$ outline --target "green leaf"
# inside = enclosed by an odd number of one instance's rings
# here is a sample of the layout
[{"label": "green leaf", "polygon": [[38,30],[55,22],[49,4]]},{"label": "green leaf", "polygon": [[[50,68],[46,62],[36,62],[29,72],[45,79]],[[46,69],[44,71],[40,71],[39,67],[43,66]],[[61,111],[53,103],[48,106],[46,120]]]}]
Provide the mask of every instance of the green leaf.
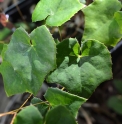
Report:
[{"label": "green leaf", "polygon": [[118,91],[118,92],[122,94],[122,80],[114,80],[114,82],[113,82],[115,86]]},{"label": "green leaf", "polygon": [[37,108],[31,105],[32,106],[29,106],[20,111],[15,118],[15,119],[13,124],[43,124],[43,118],[39,111],[38,112]]},{"label": "green leaf", "polygon": [[55,43],[57,44],[61,42],[57,39],[55,39]]},{"label": "green leaf", "polygon": [[[88,98],[93,92],[98,85],[104,81],[112,78],[112,71],[111,66],[112,66],[110,53],[109,52],[107,48],[101,43],[97,41],[93,40],[90,40],[82,43],[81,53],[83,53],[81,55],[72,57],[68,54],[73,50],[68,48],[70,45],[68,40],[67,40],[57,45],[57,56],[58,68],[47,77],[47,82],[54,83],[58,83],[63,86],[70,92],[83,97]],[[62,44],[66,44],[67,41],[67,49],[69,49],[69,51],[70,52],[65,53],[66,47],[64,49]],[[61,53],[62,54],[61,59],[61,61],[59,61],[60,57]]]},{"label": "green leaf", "polygon": [[46,24],[50,26],[60,26],[67,21],[76,13],[82,8],[85,6],[83,4],[78,1],[80,0],[41,0],[37,5],[34,11],[33,10],[32,18],[33,22],[34,22],[46,19]]},{"label": "green leaf", "polygon": [[65,106],[70,110],[74,117],[76,117],[78,112],[78,110],[83,103],[86,102],[86,99],[81,97],[79,97],[75,95],[68,93],[56,88],[48,88],[48,89],[44,96],[47,101],[49,101],[50,105],[54,107],[54,106],[61,105]]},{"label": "green leaf", "polygon": [[122,17],[122,12],[116,12],[119,11],[121,8],[121,3],[117,0],[95,0],[94,2],[87,7],[83,9],[83,12],[85,16],[85,28],[83,37],[83,41],[89,39],[94,39],[99,41],[109,46],[109,45],[114,46],[116,45],[118,41],[122,38],[122,21],[121,23]]},{"label": "green leaf", "polygon": [[66,107],[60,105],[58,106],[57,106],[53,108],[47,113],[46,120],[45,124],[63,124],[61,123],[66,124],[76,124],[76,123],[75,119]]},{"label": "green leaf", "polygon": [[56,67],[56,48],[55,43],[51,35],[48,30],[45,26],[42,26],[37,28],[29,35],[27,34],[24,29],[20,28],[17,29],[14,33],[10,42],[7,47],[4,48],[2,56],[3,57],[3,61],[1,65],[0,66],[0,71],[2,74],[4,82],[6,92],[8,96],[18,93],[29,92],[35,94],[38,92],[43,82],[46,75]]},{"label": "green leaf", "polygon": [[36,109],[37,107],[38,109],[42,115],[44,118],[49,108],[49,105],[45,104],[47,103],[43,103],[45,102],[40,99],[35,97],[31,100],[31,102],[34,106],[35,104]]},{"label": "green leaf", "polygon": [[122,115],[122,96],[114,96],[110,97],[107,103],[109,107],[115,111],[116,112]]},{"label": "green leaf", "polygon": [[58,50],[57,57],[57,66],[59,66],[65,58],[65,56],[69,56],[70,54],[70,59],[72,59],[76,58],[76,55],[77,57],[80,53],[80,46],[77,40],[72,38],[68,38],[70,39],[66,39],[62,41],[62,42],[57,45]]},{"label": "green leaf", "polygon": [[122,20],[121,22],[122,18],[122,12],[120,11],[116,12],[114,15],[115,23],[119,24],[118,25],[118,30],[116,29],[114,30],[118,32],[118,35],[117,36],[122,38]]},{"label": "green leaf", "polygon": [[2,28],[4,29],[0,30],[0,40],[3,40],[7,37],[13,32],[7,28]]}]

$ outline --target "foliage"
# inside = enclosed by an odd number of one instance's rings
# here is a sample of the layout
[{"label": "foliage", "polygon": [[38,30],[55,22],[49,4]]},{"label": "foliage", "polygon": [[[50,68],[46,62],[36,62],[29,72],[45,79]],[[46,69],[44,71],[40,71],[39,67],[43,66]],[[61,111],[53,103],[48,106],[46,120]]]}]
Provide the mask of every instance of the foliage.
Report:
[{"label": "foliage", "polygon": [[122,116],[122,96],[118,95],[110,97],[107,103],[110,108],[119,114],[121,114]]},{"label": "foliage", "polygon": [[32,20],[34,21],[38,21],[46,19],[46,24],[50,26],[59,26],[63,24],[63,23],[67,21],[77,12],[82,8],[85,6],[83,4],[79,4],[81,3],[77,0],[57,0],[53,1],[47,0],[41,0],[37,5],[32,15]]},{"label": "foliage", "polygon": [[[120,20],[122,20],[122,12],[118,11],[121,9],[121,3],[119,1],[115,0],[109,1],[111,0],[95,0],[94,3],[93,3],[87,7],[83,9],[83,11],[85,15],[85,28],[84,33],[83,40],[90,39],[94,39],[98,40],[106,45],[108,45],[115,46],[117,42],[121,39],[122,33],[122,28],[121,30],[122,24]],[[102,15],[104,16],[101,16]]]},{"label": "foliage", "polygon": [[120,94],[115,95],[110,97],[107,102],[107,103],[109,107],[110,108],[119,114],[122,115],[122,81],[120,80],[114,80],[114,85],[117,90]]},{"label": "foliage", "polygon": [[7,37],[5,36],[9,36],[7,35],[11,33],[11,31],[9,29],[5,28],[1,30],[0,31],[0,41],[1,41]]},{"label": "foliage", "polygon": [[[34,30],[29,34],[21,27],[16,30],[13,34],[9,44],[7,45],[5,44],[1,53],[3,61],[0,67],[0,71],[3,77],[6,94],[9,96],[19,93],[28,92],[36,95],[41,87],[45,79],[49,83],[55,83],[61,86],[63,90],[56,88],[48,88],[48,89],[44,96],[47,101],[43,101],[34,97],[30,106],[26,107],[19,112],[15,118],[14,124],[26,123],[47,124],[60,124],[64,123],[69,124],[76,124],[75,118],[77,117],[78,111],[80,107],[92,94],[99,84],[106,80],[112,79],[111,59],[111,55],[106,46],[114,46],[118,43],[122,36],[122,28],[121,17],[122,13],[119,11],[121,8],[121,3],[117,0],[96,0],[88,6],[84,5],[84,0],[80,2],[77,0],[40,0],[32,14],[32,19],[34,22],[42,20],[45,20],[45,24],[39,27]],[[78,11],[83,11],[85,18],[85,27],[81,45],[78,42],[75,38],[64,39],[57,44],[56,43],[46,25],[51,26],[60,26],[70,19]]]},{"label": "foliage", "polygon": [[39,124],[43,124],[43,118],[41,114],[35,106],[30,105],[30,106],[27,107],[20,112],[16,117],[14,121],[14,124],[26,124],[28,122],[30,124],[35,124],[33,123]]},{"label": "foliage", "polygon": [[[45,26],[42,26],[37,28],[29,35],[25,32],[25,30],[20,27],[14,33],[9,44],[2,49],[4,49],[2,53],[3,59],[3,61],[0,67],[1,73],[2,73],[5,86],[6,92],[8,96],[12,95],[16,93],[28,92],[32,93],[36,95],[36,94],[39,90],[43,82],[46,75],[56,67],[56,50],[55,43],[51,35],[48,30]],[[41,43],[39,40],[37,39],[41,39]]]},{"label": "foliage", "polygon": [[82,46],[81,51],[82,54],[78,56],[78,57],[74,55],[75,56],[70,55],[72,51],[71,50],[63,53],[62,49],[66,47],[68,47],[72,48],[73,44],[75,45],[75,44],[71,42],[74,41],[70,39],[68,40],[62,41],[61,43],[57,45],[57,58],[58,68],[48,76],[47,81],[50,82],[58,83],[65,87],[68,91],[77,95],[87,98],[89,98],[89,97],[97,86],[102,82],[112,77],[111,70],[111,63],[110,54],[104,45],[94,40],[90,40],[83,42],[81,46]]}]

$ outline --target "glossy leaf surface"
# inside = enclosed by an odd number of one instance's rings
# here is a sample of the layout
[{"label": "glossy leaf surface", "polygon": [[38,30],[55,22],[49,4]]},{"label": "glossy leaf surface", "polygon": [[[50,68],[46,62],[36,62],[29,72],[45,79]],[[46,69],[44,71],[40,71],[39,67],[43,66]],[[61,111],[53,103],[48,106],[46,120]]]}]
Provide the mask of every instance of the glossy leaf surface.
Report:
[{"label": "glossy leaf surface", "polygon": [[61,123],[66,124],[76,124],[76,123],[75,119],[67,108],[63,106],[59,105],[60,106],[57,106],[53,108],[47,113],[46,120],[45,124],[63,124]]},{"label": "glossy leaf surface", "polygon": [[37,108],[31,105],[32,106],[29,106],[19,112],[16,117],[13,124],[43,124],[43,118],[41,114],[40,113]]},{"label": "glossy leaf surface", "polygon": [[84,7],[84,4],[80,3],[79,0],[40,0],[35,9],[32,15],[32,20],[35,21],[33,22],[42,20],[46,19],[46,24],[50,26],[59,26],[66,22],[67,21],[76,13],[82,8]]},{"label": "glossy leaf surface", "polygon": [[94,2],[87,7],[83,9],[83,12],[85,16],[85,28],[83,37],[83,41],[89,39],[94,39],[99,41],[105,44],[105,45],[114,46],[119,42],[122,37],[122,21],[121,23],[122,17],[122,12],[116,12],[119,11],[121,8],[121,3],[117,0],[95,0]]},{"label": "glossy leaf surface", "polygon": [[[97,41],[93,40],[90,40],[82,43],[81,53],[83,53],[81,55],[77,56],[71,56],[70,53],[72,51],[72,47],[69,51],[70,52],[65,53],[65,49],[61,46],[64,46],[61,44],[66,44],[65,42],[67,42],[67,50],[71,43],[68,39],[67,41],[63,41],[63,42],[57,45],[57,62],[58,68],[48,76],[47,81],[51,83],[58,83],[63,86],[70,92],[75,94],[87,98],[91,95],[97,86],[104,81],[112,78],[111,65],[111,57],[109,52],[105,46],[101,43]],[[62,54],[61,58],[62,58],[59,62],[58,58],[58,54],[59,55]]]},{"label": "glossy leaf surface", "polygon": [[70,110],[74,117],[76,117],[78,112],[78,110],[82,104],[87,100],[83,98],[77,96],[63,91],[57,88],[49,88],[44,96],[47,101],[49,101],[50,105],[54,107],[54,106],[61,105],[65,106]]},{"label": "glossy leaf surface", "polygon": [[41,86],[43,82],[46,75],[56,67],[56,48],[55,43],[51,35],[48,30],[45,26],[42,26],[37,28],[29,35],[27,34],[24,29],[20,28],[19,28],[15,31],[9,44],[5,47],[4,48],[2,55],[3,59],[2,65],[0,67],[0,71],[2,74],[4,82],[6,92],[8,96],[18,93],[29,92],[35,94],[37,93]]}]

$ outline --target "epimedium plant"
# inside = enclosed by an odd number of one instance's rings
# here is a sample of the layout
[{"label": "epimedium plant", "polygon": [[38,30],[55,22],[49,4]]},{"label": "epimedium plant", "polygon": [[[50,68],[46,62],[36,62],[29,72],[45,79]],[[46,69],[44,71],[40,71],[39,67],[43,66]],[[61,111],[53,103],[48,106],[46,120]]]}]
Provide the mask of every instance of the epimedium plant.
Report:
[{"label": "epimedium plant", "polygon": [[[28,92],[36,96],[42,85],[45,79],[49,83],[55,83],[60,85],[64,88],[62,89],[52,87],[48,88],[44,96],[47,101],[42,101],[41,99],[34,97],[31,102],[30,106],[23,108],[16,116],[13,123],[16,124],[23,124],[27,123],[32,124],[62,124],[60,123],[69,124],[75,124],[78,122],[76,120],[79,108],[91,95],[100,83],[101,83],[112,78],[112,67],[111,56],[107,46],[115,46],[119,42],[122,37],[122,21],[121,3],[117,0],[96,0],[88,6],[85,5],[85,1],[73,0],[40,0],[34,10],[32,16],[32,21],[34,22],[38,21],[45,20],[45,24],[35,29],[29,34],[21,27],[15,30],[13,34],[9,44],[0,45],[3,46],[1,54],[3,60],[0,66],[0,73],[2,74],[6,93],[9,96],[19,93]],[[47,26],[56,27],[60,26],[69,20],[78,11],[83,11],[85,20],[84,32],[83,37],[80,45],[76,38],[65,39],[56,44]]]}]

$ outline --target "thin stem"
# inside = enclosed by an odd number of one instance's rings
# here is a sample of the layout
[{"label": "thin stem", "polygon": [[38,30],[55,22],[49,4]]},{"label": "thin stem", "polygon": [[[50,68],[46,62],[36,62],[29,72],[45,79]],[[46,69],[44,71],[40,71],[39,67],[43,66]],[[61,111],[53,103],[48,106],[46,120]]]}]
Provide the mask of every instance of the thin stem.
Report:
[{"label": "thin stem", "polygon": [[61,90],[63,91],[65,88],[64,86]]},{"label": "thin stem", "polygon": [[15,116],[16,118],[17,113],[15,113],[10,124],[13,124],[14,122]]},{"label": "thin stem", "polygon": [[[20,110],[22,110],[22,109],[27,107],[28,106],[30,106],[28,105],[24,107],[22,107],[18,109],[13,110],[5,113],[0,114],[0,117],[6,116],[7,115],[14,114]],[[43,102],[40,102],[35,104],[31,104],[34,106],[45,103],[45,104],[50,105],[46,102],[49,102],[47,101]]]},{"label": "thin stem", "polygon": [[[28,98],[26,100],[20,107],[21,108],[27,103],[30,98],[31,98],[32,94],[30,94]],[[17,112],[18,112],[18,111],[17,110]]]}]

